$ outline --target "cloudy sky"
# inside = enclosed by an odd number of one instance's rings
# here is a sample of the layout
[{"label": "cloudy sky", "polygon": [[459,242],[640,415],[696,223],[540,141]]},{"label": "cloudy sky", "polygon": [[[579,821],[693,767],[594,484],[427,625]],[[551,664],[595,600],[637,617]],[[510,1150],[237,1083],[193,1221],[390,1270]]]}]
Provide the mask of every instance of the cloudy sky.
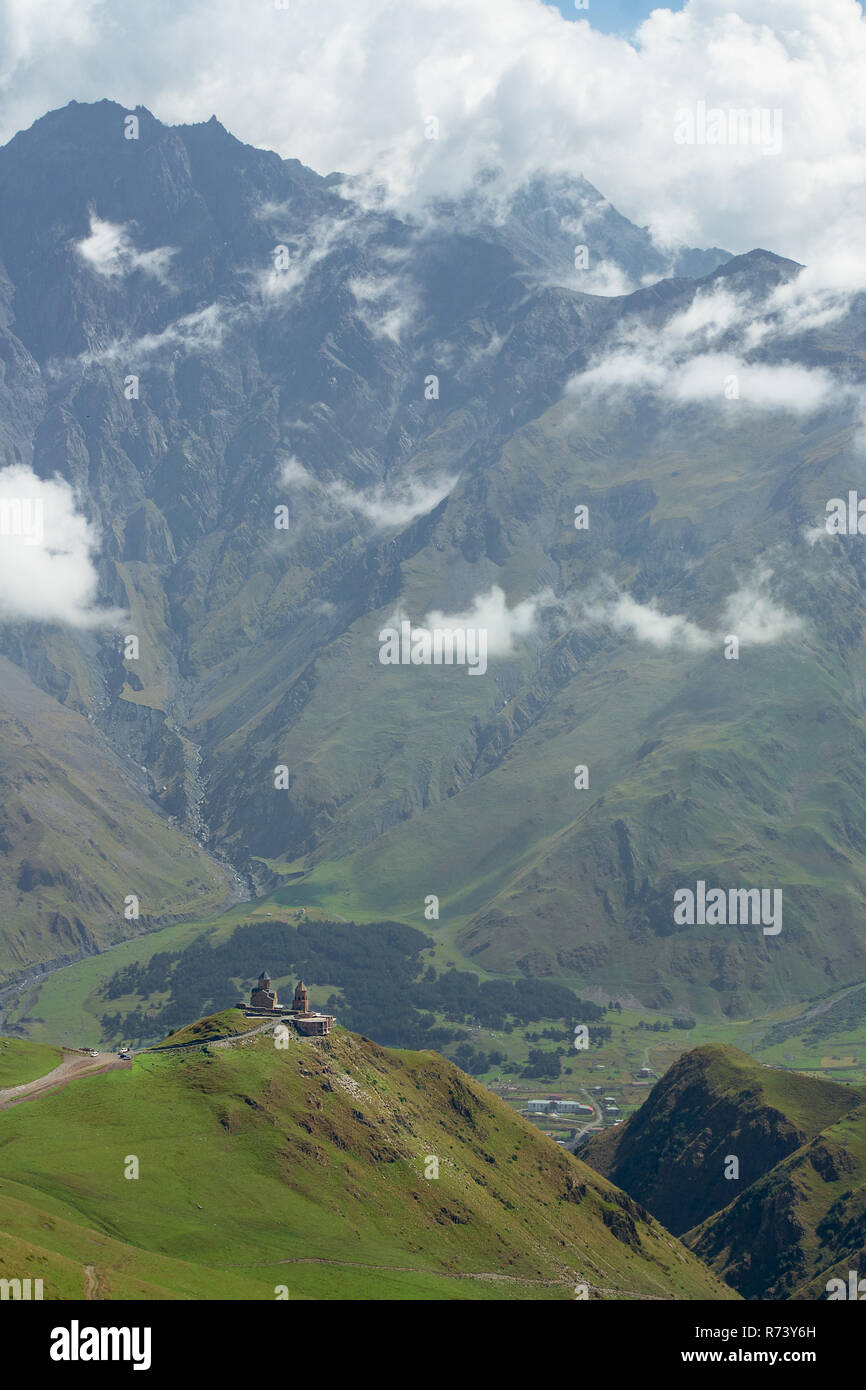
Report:
[{"label": "cloudy sky", "polygon": [[[300,159],[318,170],[374,171],[403,205],[465,186],[479,166],[500,164],[515,181],[540,166],[582,172],[633,221],[649,225],[664,243],[718,244],[737,252],[761,245],[802,261],[832,261],[863,237],[866,207],[866,25],[856,0],[695,0],[680,7],[653,10],[641,0],[591,0],[586,12],[562,0],[356,0],[152,0],[141,6],[122,0],[7,0],[0,21],[0,139],[67,101],[111,97],[132,108],[140,102],[168,123],[217,117],[241,139]],[[781,114],[782,150],[772,154],[759,145],[676,143],[676,113],[701,103],[722,110],[758,107]],[[438,120],[438,139],[425,136],[431,115]]]}]

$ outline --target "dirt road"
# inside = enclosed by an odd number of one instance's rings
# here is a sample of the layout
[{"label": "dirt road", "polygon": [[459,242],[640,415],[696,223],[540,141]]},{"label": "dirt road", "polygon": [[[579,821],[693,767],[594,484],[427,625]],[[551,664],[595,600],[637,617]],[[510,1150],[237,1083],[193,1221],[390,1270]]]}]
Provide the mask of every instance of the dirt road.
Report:
[{"label": "dirt road", "polygon": [[0,1110],[61,1088],[70,1082],[83,1076],[100,1074],[115,1069],[129,1069],[132,1065],[131,1061],[123,1061],[113,1052],[98,1053],[95,1059],[88,1054],[70,1053],[65,1054],[60,1064],[47,1074],[30,1082],[7,1088],[0,1088]]}]

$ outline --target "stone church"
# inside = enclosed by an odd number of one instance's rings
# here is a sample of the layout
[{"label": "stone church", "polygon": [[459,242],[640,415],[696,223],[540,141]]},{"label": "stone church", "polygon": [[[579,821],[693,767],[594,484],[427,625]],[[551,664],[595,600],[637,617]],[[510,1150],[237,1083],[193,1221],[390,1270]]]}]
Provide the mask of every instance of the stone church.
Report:
[{"label": "stone church", "polygon": [[250,1008],[272,1011],[278,1011],[281,1007],[278,1003],[276,990],[271,988],[271,982],[266,971],[263,971],[251,992],[250,999]]},{"label": "stone church", "polygon": [[262,972],[251,992],[247,1012],[279,1015],[287,1021],[291,1021],[298,1032],[305,1036],[325,1036],[329,1034],[334,1022],[334,1017],[310,1009],[307,990],[302,978],[296,987],[292,1005],[288,1008],[278,1002],[277,994],[266,971]]}]

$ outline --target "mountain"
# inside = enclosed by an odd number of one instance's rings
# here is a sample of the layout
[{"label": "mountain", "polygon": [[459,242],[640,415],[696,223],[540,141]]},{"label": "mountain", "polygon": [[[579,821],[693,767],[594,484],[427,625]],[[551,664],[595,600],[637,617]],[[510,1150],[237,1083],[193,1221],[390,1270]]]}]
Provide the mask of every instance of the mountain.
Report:
[{"label": "mountain", "polygon": [[[277,1048],[270,1031],[136,1056],[131,1068],[74,1080],[59,1091],[10,1106],[2,1114],[4,1164],[0,1198],[0,1276],[44,1278],[44,1298],[270,1299],[283,1287],[292,1299],[572,1299],[578,1284],[586,1284],[589,1298],[729,1299],[737,1297],[640,1207],[435,1053],[387,1052],[369,1040],[338,1029],[329,1038]],[[2,1077],[14,1085],[14,1053],[32,1078],[34,1060],[23,1043],[7,1042]],[[189,1036],[208,1037],[220,1020],[203,1020]]]},{"label": "mountain", "polygon": [[698,278],[707,275],[733,258],[721,248],[700,249],[684,247],[666,256],[654,243],[648,229],[633,226],[585,178],[541,173],[508,194],[504,171],[489,170],[461,199],[435,202],[433,212],[443,228],[468,230],[508,249],[520,262],[553,284],[579,289],[581,276],[574,265],[576,248],[583,245],[589,254],[589,269],[607,275],[613,287],[601,292],[616,293],[617,280],[627,289],[673,276]]},{"label": "mountain", "polygon": [[584,1153],[588,1162],[630,1192],[679,1235],[728,1204],[739,1187],[724,1175],[728,1153],[739,1158],[738,1184],[748,1186],[855,1104],[860,1095],[845,1085],[766,1067],[735,1048],[710,1044],[684,1054],[657,1083],[638,1111],[625,1124],[591,1136]]},{"label": "mountain", "polygon": [[[858,933],[866,885],[862,676],[863,564],[856,545],[809,542],[829,499],[856,485],[857,394],[866,321],[862,296],[819,314],[801,295],[799,265],[760,248],[741,256],[691,250],[672,262],[586,183],[540,177],[491,212],[487,195],[410,220],[351,198],[351,183],[239,143],[217,122],[169,128],[142,108],[131,140],[124,108],[103,101],[51,112],[0,150],[3,415],[2,460],[69,483],[99,542],[97,607],[124,610],[124,621],[35,622],[20,606],[0,628],[2,654],[67,717],[85,721],[112,780],[105,810],[88,809],[93,844],[113,846],[126,804],[142,827],[142,866],[128,873],[117,850],[87,859],[78,905],[65,912],[48,884],[74,881],[78,797],[57,797],[50,843],[39,849],[19,815],[7,815],[1,847],[13,874],[47,890],[21,899],[0,972],[65,959],[131,936],[117,899],[141,896],[139,931],[183,915],[210,916],[217,901],[263,893],[355,921],[395,921],[435,931],[449,957],[494,975],[561,978],[595,999],[626,992],[649,1007],[742,1015],[861,979]],[[381,664],[379,632],[401,616],[419,624],[436,616],[489,632],[488,670]],[[784,894],[784,930],[677,924],[673,893],[696,882]],[[585,292],[601,264],[641,286],[616,295]],[[581,230],[590,249],[588,280],[568,258]],[[28,744],[11,776],[36,776],[40,749]],[[724,659],[726,634],[740,632],[740,659]],[[574,788],[578,764],[589,767],[588,788]]]},{"label": "mountain", "polygon": [[622,1125],[591,1136],[581,1150],[582,1159],[638,1200],[745,1297],[767,1299],[824,1297],[827,1279],[864,1265],[866,1235],[866,1090],[759,1064],[735,1048],[712,1044],[684,1054],[656,1085],[640,1109]]},{"label": "mountain", "polygon": [[746,1298],[824,1300],[833,1290],[830,1280],[841,1280],[849,1297],[851,1270],[861,1277],[866,1264],[866,1108],[861,1101],[851,1111],[813,1137],[742,1192],[730,1205],[685,1234],[683,1240]]},{"label": "mountain", "polygon": [[[88,717],[45,693],[5,656],[0,659],[0,736],[3,750],[0,768],[5,872],[0,884],[0,963],[17,974],[40,962],[74,961],[122,938],[133,938],[183,913],[226,906],[237,898],[232,872],[203,851],[194,838],[182,834],[157,811],[142,770],[129,756],[123,757]],[[126,917],[124,901],[133,886],[147,904],[145,916]]]}]

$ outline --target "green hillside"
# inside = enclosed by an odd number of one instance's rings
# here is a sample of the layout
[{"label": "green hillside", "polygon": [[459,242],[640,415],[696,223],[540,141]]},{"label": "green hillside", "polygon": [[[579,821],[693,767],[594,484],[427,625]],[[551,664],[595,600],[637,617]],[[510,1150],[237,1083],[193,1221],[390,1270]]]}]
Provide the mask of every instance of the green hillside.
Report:
[{"label": "green hillside", "polygon": [[[0,845],[5,850],[4,872],[0,881],[0,982],[32,964],[74,960],[123,939],[138,938],[172,918],[219,909],[235,898],[228,872],[158,809],[137,766],[120,756],[84,715],[50,698],[5,657],[0,657],[0,805]],[[139,917],[125,916],[127,895],[138,897]]]},{"label": "green hillside", "polygon": [[[672,1230],[681,1234],[729,1204],[740,1193],[861,1101],[866,1094],[863,1089],[768,1067],[732,1047],[713,1043],[682,1055],[659,1081],[638,1111],[625,1124],[591,1136],[581,1153],[585,1160],[641,1202]],[[729,1155],[738,1158],[739,1176],[734,1178],[724,1176]]]},{"label": "green hillside", "polygon": [[[597,1298],[717,1299],[736,1296],[629,1198],[577,1161],[437,1054],[388,1051],[340,1029],[328,1039],[279,1049],[268,1035],[216,1042],[190,1051],[137,1056],[131,1069],[74,1081],[62,1090],[0,1113],[3,1171],[0,1198],[0,1276],[43,1277],[46,1298],[272,1299],[281,1285],[296,1299],[572,1299],[580,1282]],[[140,1176],[124,1177],[134,1157]],[[437,1158],[439,1177],[425,1177]]]},{"label": "green hillside", "polygon": [[202,1019],[170,1033],[161,1043],[156,1044],[154,1050],[176,1047],[190,1043],[203,1043],[228,1036],[236,1036],[253,1031],[259,1025],[246,1019],[241,1011],[235,1008],[229,1008],[218,1014]]},{"label": "green hillside", "polygon": [[751,1185],[725,1208],[684,1235],[684,1241],[747,1298],[827,1298],[827,1280],[841,1277],[847,1288],[849,1271],[866,1274],[866,1106],[862,1102],[835,1123],[829,1125]]},{"label": "green hillside", "polygon": [[[425,893],[441,897],[439,933],[471,963],[496,973],[556,975],[611,993],[627,989],[648,1008],[688,1007],[739,1019],[862,977],[858,932],[866,881],[862,839],[863,727],[856,672],[844,643],[860,624],[860,587],[838,553],[806,545],[799,530],[831,494],[849,436],[829,422],[806,434],[794,417],[767,422],[743,411],[720,432],[715,408],[695,409],[680,421],[675,448],[668,419],[643,424],[588,395],[573,393],[514,432],[477,486],[454,489],[423,548],[400,565],[401,606],[413,614],[435,605],[450,612],[496,583],[517,603],[550,579],[568,615],[596,590],[601,575],[662,612],[684,614],[705,632],[720,631],[727,597],[742,588],[741,609],[772,600],[800,623],[779,640],[744,640],[739,661],[724,661],[720,641],[707,650],[659,646],[587,620],[552,619],[540,644],[491,661],[492,682],[434,668],[384,669],[375,662],[375,635],[390,606],[363,612],[291,677],[291,696],[252,713],[240,674],[221,687],[227,705],[203,707],[201,733],[238,729],[210,747],[214,776],[207,796],[226,844],[246,844],[272,872],[302,874],[284,890],[293,901],[360,919],[375,913],[422,926]],[[784,931],[770,938],[757,927],[677,926],[673,921],[673,891],[699,878],[724,887],[770,883],[784,892]],[[468,555],[465,539],[480,494],[497,549]],[[849,620],[829,641],[823,619],[831,581]],[[758,563],[782,507],[789,555]],[[578,536],[570,522],[574,497],[587,498],[598,526]],[[268,782],[276,751],[292,772],[291,790],[280,799]],[[419,452],[425,464],[450,465],[442,441],[434,438]],[[589,789],[575,791],[571,769],[581,760],[590,767]],[[254,760],[239,784],[232,768],[241,748]],[[782,569],[765,593],[753,575],[774,565]]]},{"label": "green hillside", "polygon": [[26,1083],[48,1073],[60,1062],[62,1054],[59,1048],[32,1042],[0,1037],[0,1089]]}]

